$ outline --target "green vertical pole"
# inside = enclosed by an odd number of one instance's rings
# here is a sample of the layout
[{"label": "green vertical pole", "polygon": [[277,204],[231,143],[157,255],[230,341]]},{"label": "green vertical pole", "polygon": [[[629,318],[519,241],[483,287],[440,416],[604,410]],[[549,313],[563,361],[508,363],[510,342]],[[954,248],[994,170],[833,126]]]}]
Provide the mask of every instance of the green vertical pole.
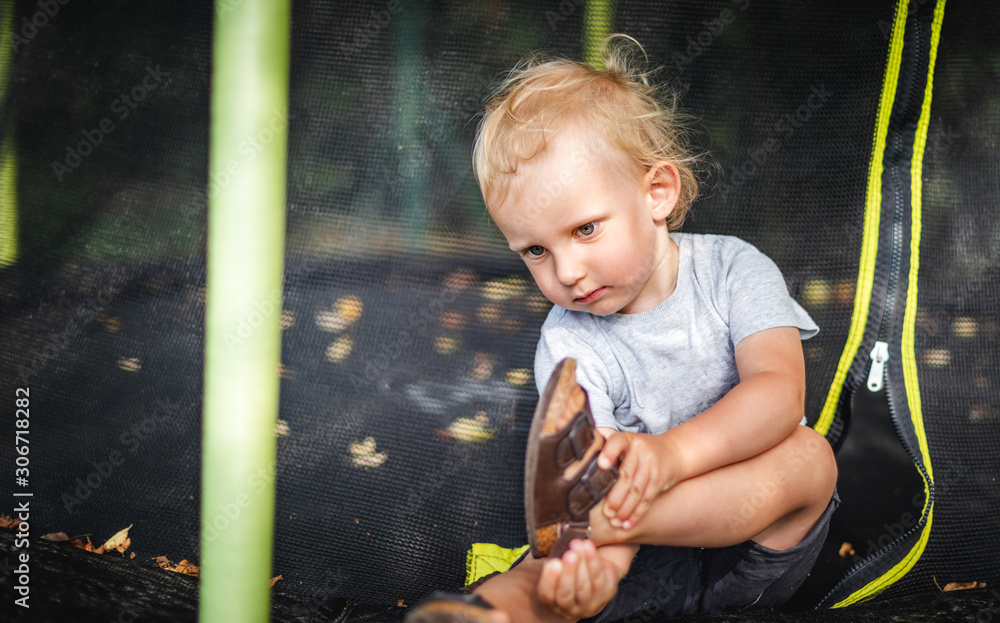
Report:
[{"label": "green vertical pole", "polygon": [[288,0],[216,0],[209,170],[208,250],[201,528],[201,569],[199,619],[202,623],[267,621],[269,616],[275,473],[275,424],[278,407],[281,303],[284,247],[290,13]]},{"label": "green vertical pole", "polygon": [[600,55],[600,44],[603,39],[614,31],[615,0],[587,0],[584,8],[583,25],[583,61],[598,68],[603,64]]},{"label": "green vertical pole", "polygon": [[424,37],[423,4],[418,2],[409,4],[398,14],[393,35],[396,55],[393,78],[394,94],[394,128],[397,144],[394,151],[397,159],[399,191],[391,200],[399,202],[401,213],[401,232],[406,252],[420,252],[426,244],[427,224],[429,220],[430,200],[429,173],[427,163],[430,159],[428,152],[433,148],[426,144],[421,133],[421,117],[427,114],[428,102],[422,42]]},{"label": "green vertical pole", "polygon": [[[17,158],[14,122],[12,118],[7,126],[0,149],[0,267],[10,265],[16,262],[18,255],[18,243]],[[6,5],[0,18],[0,33],[4,33],[4,40],[0,46],[0,99],[9,98],[8,88],[13,64],[13,48],[7,40],[7,33],[14,33],[15,3],[11,2]]]}]

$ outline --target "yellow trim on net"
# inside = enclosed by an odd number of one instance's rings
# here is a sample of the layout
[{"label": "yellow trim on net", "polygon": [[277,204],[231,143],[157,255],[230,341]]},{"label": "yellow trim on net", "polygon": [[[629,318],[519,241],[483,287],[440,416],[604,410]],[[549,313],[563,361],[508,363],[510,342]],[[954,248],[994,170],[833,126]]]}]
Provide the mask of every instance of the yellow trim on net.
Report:
[{"label": "yellow trim on net", "polygon": [[528,549],[530,545],[512,549],[489,543],[473,543],[467,553],[466,568],[466,586],[492,573],[507,571]]},{"label": "yellow trim on net", "polygon": [[921,557],[930,535],[933,516],[933,503],[930,497],[930,485],[933,481],[933,472],[923,419],[915,353],[915,326],[921,231],[923,162],[930,119],[934,72],[941,27],[944,12],[945,0],[939,0],[935,12],[932,28],[928,73],[921,113],[915,135],[911,168],[911,187],[912,215],[910,251],[910,266],[901,347],[904,384],[912,422],[927,475],[925,482],[925,505],[923,511],[927,518],[919,539],[907,555],[889,571],[834,606],[839,607],[859,602],[878,594],[907,573]]},{"label": "yellow trim on net", "polygon": [[814,427],[816,431],[825,436],[829,432],[849,369],[861,344],[867,322],[874,279],[874,271],[878,247],[882,189],[883,160],[889,123],[896,93],[903,48],[903,38],[907,13],[907,0],[900,0],[897,8],[890,46],[869,170],[861,254],[852,317],[847,340],[825,404],[820,416]]}]

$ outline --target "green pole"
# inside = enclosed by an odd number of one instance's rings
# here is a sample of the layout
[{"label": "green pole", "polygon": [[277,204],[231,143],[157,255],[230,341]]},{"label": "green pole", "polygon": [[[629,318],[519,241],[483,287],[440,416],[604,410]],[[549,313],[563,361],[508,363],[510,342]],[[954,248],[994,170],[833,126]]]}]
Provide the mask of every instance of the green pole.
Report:
[{"label": "green pole", "polygon": [[[16,126],[12,118],[8,124],[0,149],[0,267],[15,264],[18,255],[17,159],[16,143],[14,139]],[[9,98],[8,88],[13,62],[13,48],[5,39],[0,46],[0,98]],[[0,30],[3,34],[14,32],[15,11],[14,2],[7,4],[0,19]]]},{"label": "green pole", "polygon": [[284,248],[290,13],[288,0],[216,0],[210,139],[207,285],[201,527],[201,566],[199,619],[202,623],[267,621],[269,617],[275,471],[275,423],[278,410],[281,302]]},{"label": "green pole", "polygon": [[613,32],[614,22],[615,4],[614,0],[588,0],[584,6],[583,27],[583,61],[595,67],[601,67],[603,63],[600,56],[600,44],[602,40]]},{"label": "green pole", "polygon": [[393,78],[395,113],[392,117],[395,125],[397,168],[396,176],[400,183],[401,190],[391,200],[398,201],[401,207],[402,234],[406,251],[411,253],[423,250],[426,245],[428,214],[430,207],[429,173],[427,164],[430,148],[421,136],[421,116],[428,114],[428,99],[423,81],[424,69],[422,43],[425,32],[423,26],[423,4],[418,2],[406,6],[397,16],[394,34],[396,55]]}]

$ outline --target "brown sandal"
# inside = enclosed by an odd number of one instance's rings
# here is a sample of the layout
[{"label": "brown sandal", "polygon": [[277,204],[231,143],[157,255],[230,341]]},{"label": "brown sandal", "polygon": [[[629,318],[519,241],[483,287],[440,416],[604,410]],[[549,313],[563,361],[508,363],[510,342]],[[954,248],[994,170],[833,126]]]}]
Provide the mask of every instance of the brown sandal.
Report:
[{"label": "brown sandal", "polygon": [[589,511],[603,499],[617,479],[617,467],[602,471],[597,465],[597,459],[604,440],[596,431],[586,392],[575,380],[576,360],[567,358],[559,362],[552,374],[536,408],[530,430],[525,462],[525,497],[526,519],[532,554],[536,557],[559,557],[567,550],[571,540],[589,536]]}]

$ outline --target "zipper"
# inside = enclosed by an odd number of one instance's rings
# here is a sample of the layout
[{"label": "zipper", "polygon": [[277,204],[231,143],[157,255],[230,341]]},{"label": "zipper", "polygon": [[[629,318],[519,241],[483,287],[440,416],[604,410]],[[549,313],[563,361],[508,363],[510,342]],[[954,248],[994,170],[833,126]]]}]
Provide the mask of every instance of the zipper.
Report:
[{"label": "zipper", "polygon": [[867,385],[868,389],[874,393],[882,389],[885,376],[885,365],[889,358],[888,342],[883,341],[876,341],[870,355],[872,362],[868,378]]},{"label": "zipper", "polygon": [[[898,161],[902,139],[898,127],[894,132],[892,143],[894,151],[891,155],[890,181],[893,195],[891,252],[890,256],[889,277],[874,345],[869,354],[871,363],[868,374],[867,389],[874,393],[885,389],[886,401],[893,426],[900,442],[919,471],[925,483],[930,483],[923,461],[905,439],[899,421],[891,385],[887,381],[886,365],[890,358],[889,349],[889,329],[895,306],[896,292],[902,260],[904,209]],[[849,569],[827,594],[820,603],[824,603],[832,597],[849,578],[897,547],[899,543],[906,541],[925,526],[926,520],[922,513],[921,519],[901,536],[855,564]],[[905,107],[899,110],[907,111],[912,104],[919,64],[913,61],[910,68],[911,80]],[[920,21],[914,19],[913,59],[920,59]],[[933,503],[934,494],[933,487],[928,486],[925,507]]]}]

